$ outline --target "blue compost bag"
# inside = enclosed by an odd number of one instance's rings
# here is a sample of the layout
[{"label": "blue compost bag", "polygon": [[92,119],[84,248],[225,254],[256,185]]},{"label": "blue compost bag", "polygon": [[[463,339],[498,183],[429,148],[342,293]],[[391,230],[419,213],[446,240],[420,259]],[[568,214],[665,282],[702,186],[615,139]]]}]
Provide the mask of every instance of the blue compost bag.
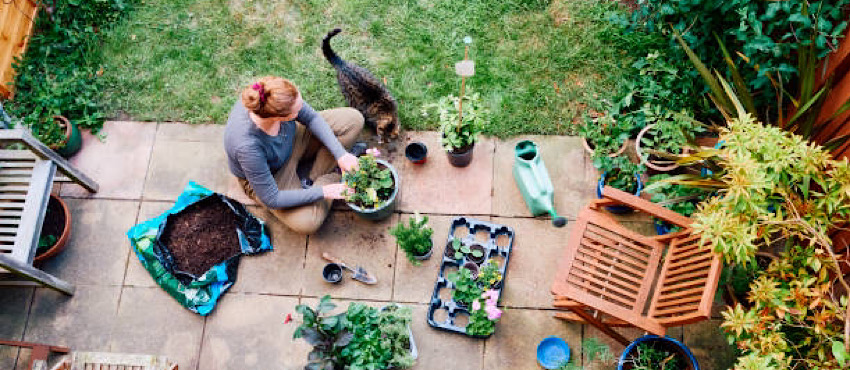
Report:
[{"label": "blue compost bag", "polygon": [[[161,287],[186,308],[203,316],[210,313],[223,293],[235,283],[239,259],[242,254],[253,254],[273,250],[268,229],[263,222],[249,213],[243,205],[225,196],[211,191],[193,182],[189,182],[178,198],[174,206],[159,216],[134,226],[127,233],[131,246],[142,264],[156,282]],[[234,212],[239,222],[236,230],[241,249],[241,253],[215,265],[200,276],[195,276],[187,272],[176,269],[170,250],[159,239],[169,221],[169,215],[178,214],[188,207],[202,202],[223,202]]]}]

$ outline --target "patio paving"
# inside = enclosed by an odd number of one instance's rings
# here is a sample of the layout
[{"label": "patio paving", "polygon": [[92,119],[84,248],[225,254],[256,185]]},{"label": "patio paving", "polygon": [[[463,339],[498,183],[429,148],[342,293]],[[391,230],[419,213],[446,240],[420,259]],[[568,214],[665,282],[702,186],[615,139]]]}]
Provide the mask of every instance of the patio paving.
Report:
[{"label": "patio paving", "polygon": [[[91,195],[76,186],[62,184],[59,192],[67,199],[74,215],[74,228],[67,250],[43,266],[45,270],[76,284],[77,292],[71,298],[44,288],[4,287],[0,302],[0,338],[66,345],[75,350],[161,354],[178,361],[182,370],[257,369],[302,369],[310,348],[304,341],[291,339],[296,324],[282,324],[299,303],[312,304],[328,293],[342,306],[355,301],[377,306],[396,301],[414,307],[412,327],[420,355],[414,369],[510,370],[539,369],[535,359],[535,344],[551,334],[565,339],[572,349],[574,363],[589,369],[611,369],[611,365],[592,362],[582,353],[582,341],[596,337],[618,357],[623,348],[591,327],[554,319],[549,286],[578,210],[593,196],[596,176],[576,137],[530,136],[501,140],[485,137],[476,146],[473,162],[467,169],[451,168],[439,144],[438,132],[407,132],[394,148],[383,147],[402,177],[401,201],[396,214],[381,223],[362,220],[339,204],[316,235],[298,236],[246,198],[227,169],[222,144],[223,126],[168,123],[106,122],[106,142],[87,134],[84,149],[72,162],[101,184],[101,192]],[[156,216],[170,207],[189,180],[247,203],[251,212],[269,223],[275,251],[241,258],[237,281],[207,318],[186,310],[156,285],[131,251],[125,233],[133,225]],[[510,226],[517,232],[501,303],[506,309],[494,335],[483,341],[430,328],[424,318],[452,218],[461,215]],[[566,228],[554,228],[547,218],[532,218],[520,196],[511,171],[514,144],[526,138],[537,142],[556,189],[555,200],[557,212],[570,220]],[[668,334],[692,347],[703,369],[724,369],[735,354],[718,331],[719,321],[714,320],[682,328],[672,328]],[[434,256],[417,267],[410,263],[387,231],[398,222],[406,222],[415,210],[427,215],[434,230]],[[320,279],[324,251],[366,268],[380,280],[370,287],[349,279],[331,286]],[[0,369],[24,369],[29,357],[29,351],[0,346]],[[415,166],[402,158],[403,144],[422,140],[430,148],[427,164]],[[654,229],[647,217],[628,216],[622,218],[633,229],[650,234]],[[635,338],[644,332],[635,329],[624,331],[628,338]]]}]

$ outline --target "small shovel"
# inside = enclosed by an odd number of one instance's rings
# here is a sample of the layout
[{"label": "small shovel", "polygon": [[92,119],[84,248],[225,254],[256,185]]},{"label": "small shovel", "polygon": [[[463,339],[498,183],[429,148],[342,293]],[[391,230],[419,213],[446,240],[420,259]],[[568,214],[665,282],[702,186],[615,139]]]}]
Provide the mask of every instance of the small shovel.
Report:
[{"label": "small shovel", "polygon": [[354,269],[345,264],[341,259],[332,256],[323,251],[322,256],[325,260],[335,263],[352,272],[353,274],[352,278],[366,284],[372,285],[377,283],[377,279],[369,274],[362,266],[358,266]]}]

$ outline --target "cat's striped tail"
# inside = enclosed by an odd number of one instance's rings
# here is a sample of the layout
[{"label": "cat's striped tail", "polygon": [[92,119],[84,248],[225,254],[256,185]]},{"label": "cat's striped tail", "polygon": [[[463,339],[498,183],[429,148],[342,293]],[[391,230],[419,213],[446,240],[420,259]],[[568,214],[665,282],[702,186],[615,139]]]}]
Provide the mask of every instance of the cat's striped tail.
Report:
[{"label": "cat's striped tail", "polygon": [[330,45],[330,39],[342,31],[340,28],[336,28],[331,31],[323,38],[322,43],[322,50],[325,57],[334,67],[341,65],[343,61],[332,49]]}]

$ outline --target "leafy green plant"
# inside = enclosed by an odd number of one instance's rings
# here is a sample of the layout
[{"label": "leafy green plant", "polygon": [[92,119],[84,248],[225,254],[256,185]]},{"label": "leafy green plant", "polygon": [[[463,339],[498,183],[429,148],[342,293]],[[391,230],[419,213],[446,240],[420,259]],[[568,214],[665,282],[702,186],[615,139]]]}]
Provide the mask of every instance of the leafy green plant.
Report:
[{"label": "leafy green plant", "polygon": [[415,362],[410,353],[410,341],[408,325],[412,322],[412,310],[408,307],[389,305],[380,310],[358,303],[352,303],[345,312],[334,315],[328,314],[337,307],[330,300],[330,296],[325,295],[314,310],[304,304],[296,307],[296,312],[302,315],[302,322],[294,332],[293,339],[302,338],[314,347],[308,357],[308,363],[304,370],[375,370],[393,368],[408,368]]},{"label": "leafy green plant", "polygon": [[[467,93],[461,98],[451,95],[440,98],[437,103],[426,104],[422,109],[423,116],[428,116],[436,113],[439,122],[443,148],[451,152],[464,152],[470,149],[475,143],[484,127],[489,121],[489,111],[481,104],[479,94],[473,92],[471,88],[467,87]],[[461,109],[463,110],[462,119],[459,114]],[[462,108],[459,107],[462,99]]]},{"label": "leafy green plant", "polygon": [[370,154],[359,156],[358,161],[359,166],[357,170],[344,173],[343,180],[348,188],[346,195],[346,201],[359,207],[366,209],[376,209],[381,207],[387,202],[394,192],[396,185],[393,178],[391,170],[378,163],[375,156]]},{"label": "leafy green plant", "polygon": [[625,360],[632,365],[632,369],[637,370],[677,370],[682,368],[682,360],[676,352],[666,350],[654,343],[648,342],[641,342],[635,347],[632,355]]},{"label": "leafy green plant", "polygon": [[594,117],[587,115],[582,123],[578,128],[578,134],[586,140],[588,144],[594,152],[594,158],[607,156],[618,151],[631,134],[629,128],[625,127],[610,115],[605,115]]},{"label": "leafy green plant", "polygon": [[648,129],[645,134],[641,137],[641,145],[644,149],[647,155],[652,154],[680,154],[694,133],[704,132],[701,126],[697,124],[687,111],[673,112],[662,108],[658,106],[652,106],[648,104],[641,108],[646,124],[655,126]]},{"label": "leafy green plant", "polygon": [[753,306],[748,309],[739,304],[728,308],[722,313],[724,321],[720,326],[726,333],[730,343],[734,342],[743,353],[737,360],[736,369],[789,369],[793,370],[824,369],[845,369],[850,362],[847,349],[847,339],[844,334],[845,318],[848,313],[848,296],[844,293],[835,295],[833,273],[837,267],[827,248],[795,245],[777,259],[751,283],[749,298]]},{"label": "leafy green plant", "polygon": [[320,301],[315,309],[305,305],[296,305],[296,312],[302,315],[302,323],[294,330],[293,339],[302,338],[313,347],[308,357],[308,363],[304,370],[336,370],[342,368],[343,362],[341,355],[341,350],[352,341],[355,335],[346,329],[345,317],[341,314],[335,315],[328,314],[337,306],[330,302],[330,296],[326,295]]},{"label": "leafy green plant", "polygon": [[414,361],[410,353],[408,326],[412,320],[412,310],[408,307],[391,305],[380,311],[374,308],[358,303],[352,303],[345,314],[347,328],[354,334],[349,344],[340,351],[340,357],[348,370],[376,370],[394,368],[407,368],[413,365]]},{"label": "leafy green plant", "polygon": [[481,266],[477,280],[482,287],[487,288],[493,287],[502,280],[503,277],[500,271],[499,263],[495,260],[489,259]]},{"label": "leafy green plant", "polygon": [[428,220],[428,216],[421,216],[417,211],[414,217],[409,218],[407,227],[402,223],[398,223],[394,228],[390,230],[390,234],[394,236],[398,245],[406,254],[409,261],[415,265],[421,264],[413,257],[426,255],[431,249],[433,245],[432,237],[433,231],[427,224]]},{"label": "leafy green plant", "polygon": [[39,236],[37,251],[37,255],[45,252],[57,242],[58,238],[54,235],[47,234],[43,234]]},{"label": "leafy green plant", "polygon": [[649,177],[648,185],[643,190],[651,195],[651,201],[680,214],[688,218],[697,211],[698,204],[708,198],[713,192],[709,190],[697,187],[693,187],[666,181],[672,177],[670,174],[659,174]]},{"label": "leafy green plant", "polygon": [[461,267],[458,271],[448,274],[447,278],[454,286],[452,299],[467,306],[480,297],[483,291],[469,269]]},{"label": "leafy green plant", "polygon": [[642,165],[633,163],[626,157],[619,156],[614,158],[607,158],[602,161],[599,171],[604,173],[605,178],[604,182],[605,184],[632,194],[637,191],[638,183],[637,177],[645,171]]},{"label": "leafy green plant", "polygon": [[97,131],[103,123],[103,110],[100,93],[104,86],[100,77],[103,72],[100,66],[102,55],[100,44],[101,33],[122,17],[134,1],[110,0],[88,1],[66,0],[55,0],[50,7],[43,7],[35,21],[34,31],[23,58],[15,61],[15,96],[8,106],[11,113],[21,119],[24,125],[28,126],[36,137],[47,145],[60,143],[62,132],[54,122],[52,115],[63,115],[83,127]]},{"label": "leafy green plant", "polygon": [[475,249],[471,249],[471,246],[466,244],[462,242],[458,239],[452,239],[452,245],[454,252],[454,258],[458,260],[463,258],[466,255],[470,255],[476,258],[480,258],[484,256],[484,254],[481,250]]}]

